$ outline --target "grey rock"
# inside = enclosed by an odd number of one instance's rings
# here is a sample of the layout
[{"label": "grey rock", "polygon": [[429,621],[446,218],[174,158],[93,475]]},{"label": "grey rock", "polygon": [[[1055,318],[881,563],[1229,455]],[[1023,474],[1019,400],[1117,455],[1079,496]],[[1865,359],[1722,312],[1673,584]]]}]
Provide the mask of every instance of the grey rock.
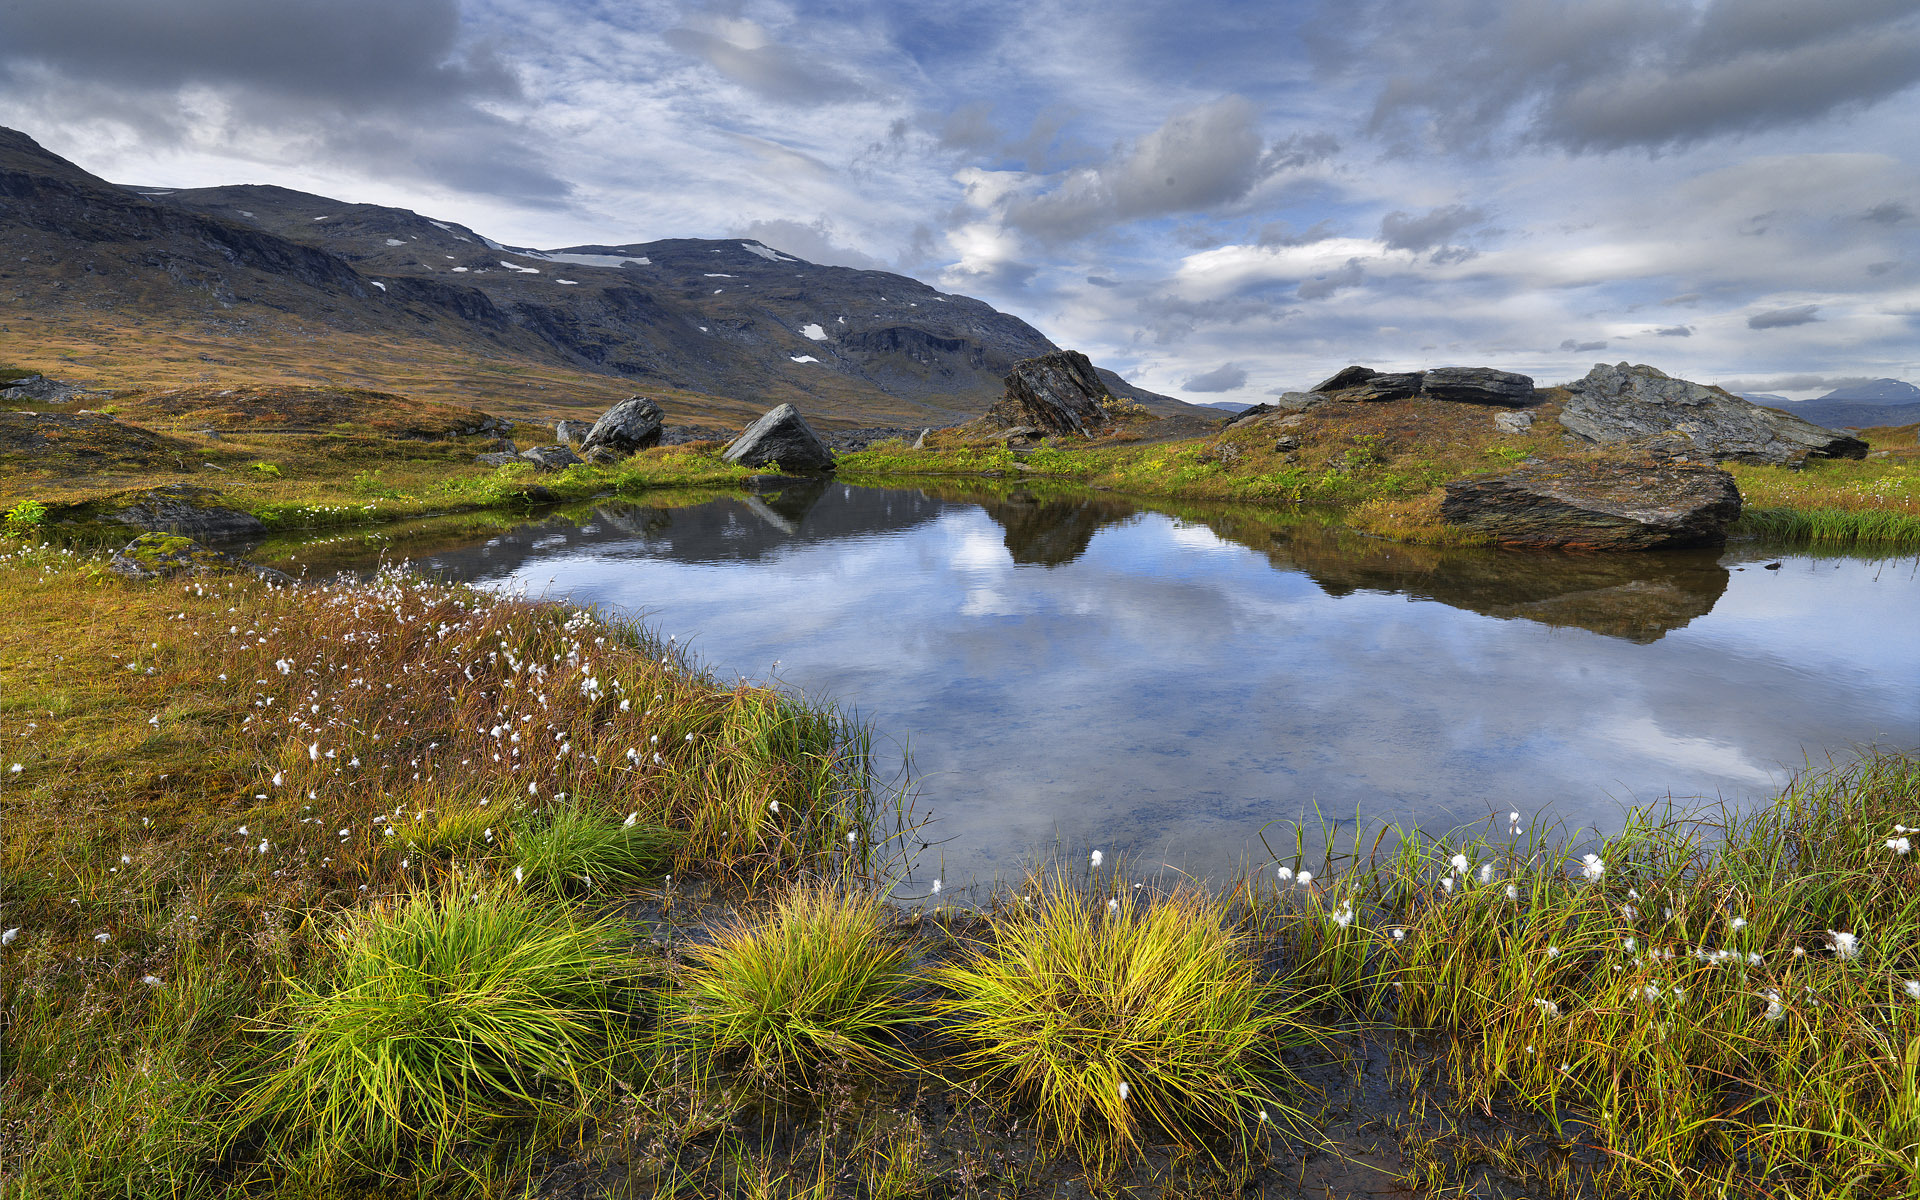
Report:
[{"label": "grey rock", "polygon": [[1485,534],[1503,546],[1587,550],[1645,550],[1721,544],[1728,527],[1741,511],[1741,499],[1731,476],[1718,468],[1605,460],[1531,460],[1508,474],[1447,482],[1439,515],[1450,523]]},{"label": "grey rock", "polygon": [[598,418],[581,442],[582,450],[604,446],[624,456],[660,444],[665,416],[659,405],[650,399],[636,395],[614,405]]},{"label": "grey rock", "polygon": [[1382,373],[1356,364],[1343,369],[1311,389],[1309,394],[1321,397],[1332,396],[1347,402],[1378,402],[1411,397],[1420,391],[1423,376],[1422,372]]},{"label": "grey rock", "polygon": [[783,403],[768,412],[748,426],[721,454],[725,461],[756,467],[776,463],[782,471],[831,471],[835,465],[831,452],[811,428],[793,405]]},{"label": "grey rock", "polygon": [[1002,427],[1031,426],[1052,435],[1080,434],[1089,437],[1108,420],[1102,403],[1108,395],[1107,387],[1085,355],[1075,351],[1057,351],[1017,362],[1005,378],[1005,394],[987,413],[988,422]]},{"label": "grey rock", "polygon": [[921,450],[925,448],[926,437],[931,433],[931,427],[923,427],[919,434],[912,444],[911,449],[916,450]]},{"label": "grey rock", "polygon": [[1310,389],[1309,392],[1323,395],[1353,387],[1372,379],[1380,373],[1363,366],[1353,365],[1345,368]]},{"label": "grey rock", "polygon": [[1494,414],[1493,423],[1496,429],[1503,433],[1518,435],[1530,432],[1534,423],[1534,414],[1527,411],[1508,411]]},{"label": "grey rock", "polygon": [[626,457],[609,447],[603,445],[592,447],[586,450],[583,456],[584,461],[594,465],[609,466],[619,463]]},{"label": "grey rock", "polygon": [[496,468],[520,460],[516,452],[501,451],[478,454],[474,460],[476,464]]},{"label": "grey rock", "polygon": [[100,514],[102,519],[145,531],[205,539],[221,539],[259,535],[266,531],[263,523],[254,515],[209,502],[219,494],[208,489],[180,485],[143,493],[117,510]]},{"label": "grey rock", "polygon": [[25,400],[43,403],[65,403],[72,400],[75,396],[85,394],[85,390],[73,385],[48,379],[43,375],[35,375],[16,380],[0,388],[0,402]]},{"label": "grey rock", "polygon": [[583,443],[594,427],[586,422],[570,420],[560,420],[555,427],[555,438],[558,443],[569,446]]},{"label": "grey rock", "polygon": [[135,538],[110,558],[107,568],[114,573],[136,581],[147,581],[181,573],[198,574],[234,571],[245,571],[271,583],[283,586],[293,585],[297,580],[283,572],[213,550],[192,539],[182,536],[148,532]]},{"label": "grey rock", "polygon": [[519,453],[518,458],[531,463],[541,471],[557,471],[584,461],[569,448],[559,445],[548,445],[529,448]]},{"label": "grey rock", "polygon": [[1283,435],[1276,438],[1272,447],[1277,451],[1291,451],[1298,450],[1301,445],[1301,441],[1297,436],[1289,435]]},{"label": "grey rock", "polygon": [[1868,446],[1864,441],[1775,410],[1757,406],[1724,390],[1670,377],[1651,366],[1596,364],[1586,377],[1567,386],[1573,394],[1560,413],[1559,421],[1574,437],[1590,444],[1605,445],[1661,438],[1684,438],[1697,454],[1719,461],[1732,460],[1787,465],[1813,458],[1863,458]]},{"label": "grey rock", "polygon": [[1532,377],[1485,367],[1442,367],[1427,370],[1421,390],[1429,398],[1445,401],[1518,407],[1532,404],[1534,388]]}]

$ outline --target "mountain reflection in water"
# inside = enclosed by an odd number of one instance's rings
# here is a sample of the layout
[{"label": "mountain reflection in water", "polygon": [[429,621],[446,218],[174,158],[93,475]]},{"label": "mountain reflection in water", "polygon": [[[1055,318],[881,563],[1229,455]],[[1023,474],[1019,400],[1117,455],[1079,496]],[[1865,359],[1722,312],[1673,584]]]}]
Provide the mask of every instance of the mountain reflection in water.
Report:
[{"label": "mountain reflection in water", "polygon": [[[1618,827],[1622,804],[1705,795],[1742,803],[1772,794],[1792,769],[1871,744],[1920,746],[1920,590],[1914,561],[1786,554],[1774,572],[1763,547],[1614,556],[1433,549],[1366,538],[1282,508],[1184,505],[1152,510],[1107,493],[1056,491],[1025,480],[990,489],[866,489],[835,481],[770,482],[754,495],[602,501],[505,528],[474,530],[471,516],[397,532],[387,555],[449,577],[532,590],[631,614],[687,643],[721,676],[767,676],[859,712],[884,743],[910,746],[920,793],[944,840],[928,869],[949,880],[1012,874],[1055,843],[1123,850],[1218,877],[1238,858],[1265,856],[1256,832],[1271,821],[1358,814],[1440,829],[1517,809],[1579,826]],[[310,572],[367,559],[344,542],[298,550]]]}]

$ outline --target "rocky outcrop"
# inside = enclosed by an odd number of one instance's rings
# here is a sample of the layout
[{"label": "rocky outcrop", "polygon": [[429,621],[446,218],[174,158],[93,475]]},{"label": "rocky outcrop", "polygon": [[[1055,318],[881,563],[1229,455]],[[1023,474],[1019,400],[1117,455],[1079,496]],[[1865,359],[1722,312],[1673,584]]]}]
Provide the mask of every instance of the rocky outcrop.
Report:
[{"label": "rocky outcrop", "polygon": [[835,465],[831,452],[792,404],[780,404],[752,423],[721,454],[725,461],[755,467],[777,464],[782,471],[831,471]]},{"label": "rocky outcrop", "polygon": [[1102,403],[1109,392],[1085,355],[1075,351],[1058,351],[1017,362],[1006,377],[1004,397],[987,411],[986,420],[1000,427],[1031,426],[1056,437],[1075,434],[1090,437],[1107,419]]},{"label": "rocky outcrop", "polygon": [[30,375],[5,383],[0,383],[0,402],[15,402],[66,403],[85,392],[77,386],[49,379],[42,375]]},{"label": "rocky outcrop", "polygon": [[614,405],[598,418],[581,442],[582,453],[603,447],[623,457],[661,443],[665,415],[660,406],[649,398],[636,395]]},{"label": "rocky outcrop", "polygon": [[100,519],[151,532],[207,539],[222,539],[260,535],[266,531],[263,523],[251,514],[209,502],[220,494],[209,489],[180,485],[140,494],[117,509],[101,512]]},{"label": "rocky outcrop", "polygon": [[1732,478],[1718,468],[1616,461],[1555,460],[1530,462],[1505,475],[1457,480],[1447,483],[1439,514],[1450,523],[1490,536],[1498,544],[1515,547],[1591,550],[1645,550],[1720,544],[1741,510],[1741,500]]},{"label": "rocky outcrop", "polygon": [[1859,439],[1747,401],[1717,388],[1669,377],[1652,366],[1596,364],[1586,377],[1567,386],[1572,395],[1561,411],[1559,422],[1576,438],[1595,446],[1664,440],[1716,461],[1734,460],[1785,465],[1813,458],[1862,458],[1868,445]]},{"label": "rocky outcrop", "polygon": [[1310,394],[1329,397],[1346,402],[1379,402],[1411,397],[1421,390],[1424,372],[1383,373],[1355,364],[1344,369],[1310,389]]},{"label": "rocky outcrop", "polygon": [[1533,381],[1530,376],[1484,367],[1443,367],[1427,370],[1424,375],[1422,394],[1432,399],[1452,402],[1520,407],[1533,403]]},{"label": "rocky outcrop", "polygon": [[535,446],[520,452],[517,457],[521,460],[532,464],[540,471],[557,471],[584,462],[581,458],[564,445]]}]

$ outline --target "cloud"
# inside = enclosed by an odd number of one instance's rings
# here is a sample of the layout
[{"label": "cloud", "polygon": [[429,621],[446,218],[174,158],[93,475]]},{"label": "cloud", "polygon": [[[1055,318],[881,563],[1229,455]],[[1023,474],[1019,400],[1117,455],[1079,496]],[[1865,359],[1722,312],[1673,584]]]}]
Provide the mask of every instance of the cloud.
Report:
[{"label": "cloud", "polygon": [[1034,196],[1017,196],[1007,203],[1004,219],[1009,226],[1048,239],[1069,239],[1117,222],[1210,208],[1245,197],[1269,167],[1263,162],[1265,149],[1253,105],[1240,96],[1227,96],[1217,101],[1175,113],[1153,132],[1120,150],[1106,163],[1069,172],[1053,189]]},{"label": "cloud", "polygon": [[1271,222],[1261,227],[1256,238],[1257,244],[1264,247],[1301,246],[1330,239],[1338,235],[1330,219],[1322,219],[1304,231],[1297,232],[1285,221]]},{"label": "cloud", "polygon": [[887,270],[887,263],[860,250],[837,244],[834,227],[824,217],[807,224],[788,219],[762,219],[734,228],[730,235],[755,240],[772,248],[816,264],[845,266],[865,270]]},{"label": "cloud", "polygon": [[1215,393],[1231,391],[1244,387],[1248,378],[1247,371],[1235,363],[1229,362],[1212,370],[1191,377],[1181,386],[1187,391],[1199,393]]},{"label": "cloud", "polygon": [[1817,314],[1819,305],[1808,304],[1763,312],[1750,316],[1747,321],[1748,328],[1758,330],[1791,327],[1819,321]]},{"label": "cloud", "polygon": [[1558,345],[1561,352],[1583,353],[1608,349],[1609,344],[1606,340],[1579,342],[1573,339],[1565,339]]},{"label": "cloud", "polygon": [[1678,325],[1659,328],[1654,331],[1657,337],[1678,337],[1683,338],[1693,336],[1694,327],[1686,325]]},{"label": "cloud", "polygon": [[775,42],[763,27],[745,19],[709,19],[710,28],[676,27],[662,32],[662,39],[674,49],[704,61],[727,78],[771,100],[798,105],[817,105],[862,98],[868,90],[854,79],[820,60],[817,56]]},{"label": "cloud", "polygon": [[1338,77],[1376,79],[1371,127],[1458,148],[1493,145],[1511,138],[1582,152],[1634,147],[1656,149],[1799,124],[1882,102],[1920,81],[1920,21],[1910,0],[1838,0],[1811,6],[1795,0],[1711,0],[1699,5],[1656,0],[1605,0],[1545,5],[1529,0],[1375,0],[1330,11],[1313,35],[1324,70]]},{"label": "cloud", "polygon": [[1862,215],[1862,220],[1891,226],[1914,218],[1914,211],[1904,203],[1893,201],[1888,201],[1873,206]]},{"label": "cloud", "polygon": [[1381,237],[1388,249],[1400,249],[1418,252],[1449,243],[1457,234],[1484,223],[1487,215],[1479,208],[1462,205],[1451,205],[1433,209],[1420,217],[1396,210],[1386,215],[1381,222]]},{"label": "cloud", "polygon": [[1348,258],[1345,264],[1336,270],[1301,283],[1295,291],[1300,300],[1319,300],[1332,295],[1341,289],[1359,287],[1366,281],[1360,258]]},{"label": "cloud", "polygon": [[1085,277],[1086,282],[1097,287],[1112,289],[1120,286],[1118,281],[1105,276],[1089,274]]},{"label": "cloud", "polygon": [[1877,381],[1871,376],[1832,376],[1809,373],[1795,373],[1770,376],[1729,379],[1720,381],[1718,385],[1732,392],[1762,392],[1773,393],[1796,392],[1824,392],[1859,386]]}]

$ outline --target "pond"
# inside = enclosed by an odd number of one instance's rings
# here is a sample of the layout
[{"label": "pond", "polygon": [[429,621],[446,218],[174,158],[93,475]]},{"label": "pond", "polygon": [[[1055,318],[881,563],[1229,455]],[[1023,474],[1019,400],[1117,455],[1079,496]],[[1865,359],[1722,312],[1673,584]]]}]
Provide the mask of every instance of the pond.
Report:
[{"label": "pond", "polygon": [[1293,821],[1391,821],[1439,831],[1509,813],[1575,830],[1617,830],[1629,805],[1723,799],[1741,805],[1772,795],[1798,769],[1920,743],[1920,559],[1819,555],[1735,543],[1723,550],[1594,556],[1410,547],[1362,537],[1296,514],[1248,507],[1149,508],[1111,495],[1005,487],[988,492],[859,487],[832,481],[685,505],[610,500],[462,542],[397,543],[416,566],[436,575],[600,606],[675,637],[721,678],[772,679],[870,721],[881,746],[910,751],[919,809],[933,818],[916,881],[991,882],[1052,854],[1121,853],[1137,871],[1173,868],[1220,880]]}]

